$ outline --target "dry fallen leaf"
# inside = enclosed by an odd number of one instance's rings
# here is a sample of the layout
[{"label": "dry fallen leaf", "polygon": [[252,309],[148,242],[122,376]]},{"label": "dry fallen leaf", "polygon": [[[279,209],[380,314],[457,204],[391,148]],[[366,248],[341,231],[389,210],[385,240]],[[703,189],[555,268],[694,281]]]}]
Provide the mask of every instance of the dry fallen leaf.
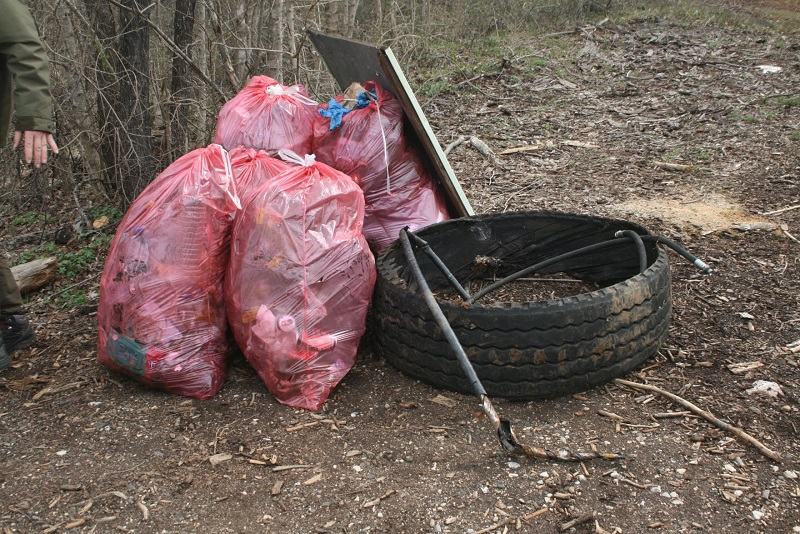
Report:
[{"label": "dry fallen leaf", "polygon": [[98,229],[102,228],[107,225],[109,219],[108,217],[104,215],[93,221],[92,225],[94,229]]}]

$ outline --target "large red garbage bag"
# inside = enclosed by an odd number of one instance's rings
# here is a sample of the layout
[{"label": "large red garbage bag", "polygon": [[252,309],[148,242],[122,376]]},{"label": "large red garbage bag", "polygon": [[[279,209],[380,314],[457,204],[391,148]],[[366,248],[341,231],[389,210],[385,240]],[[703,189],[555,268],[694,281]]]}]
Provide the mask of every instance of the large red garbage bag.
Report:
[{"label": "large red garbage bag", "polygon": [[[340,95],[327,104],[319,107],[319,115],[315,121],[313,149],[318,161],[325,163],[350,176],[359,184],[365,195],[366,210],[363,232],[370,244],[379,252],[398,237],[400,229],[407,226],[413,231],[422,227],[449,219],[446,204],[420,155],[418,147],[409,143],[404,134],[404,113],[400,102],[389,92],[374,82],[366,82],[361,86],[353,84],[346,95]],[[348,106],[347,100],[351,100],[351,109],[338,109]],[[354,100],[353,93],[358,93]]]},{"label": "large red garbage bag", "polygon": [[290,164],[282,160],[269,156],[267,152],[263,150],[250,149],[240,146],[230,152],[231,164],[234,179],[239,197],[243,202],[255,191],[268,181],[290,168]]},{"label": "large red garbage bag", "polygon": [[100,300],[98,310],[98,360],[110,369],[127,375],[151,387],[182,395],[205,399],[212,397],[223,384],[228,346],[226,335],[227,328],[223,292],[223,278],[230,255],[230,235],[233,213],[239,205],[227,152],[220,145],[212,145],[184,155],[169,166],[134,201],[119,226],[109,252],[100,283]]},{"label": "large red garbage bag", "polygon": [[287,149],[300,154],[311,153],[311,143],[317,103],[309,98],[305,88],[300,84],[286,87],[268,76],[254,76],[246,86],[233,98],[224,104],[219,113],[214,142],[222,145],[230,151],[240,144],[247,148],[263,149],[274,157],[280,149]]},{"label": "large red garbage bag", "polygon": [[399,231],[407,225],[412,232],[420,228],[449,219],[448,211],[444,200],[429,174],[418,152],[414,149],[408,148],[403,155],[390,162],[389,171],[392,185],[391,190],[379,188],[364,193],[366,206],[364,235],[377,251],[381,251],[399,237]]},{"label": "large red garbage bag", "polygon": [[231,256],[226,282],[226,301],[229,321],[235,338],[246,358],[278,401],[290,406],[317,411],[355,362],[358,345],[365,329],[367,311],[376,277],[374,258],[361,232],[364,212],[363,194],[351,179],[326,165],[313,162],[313,156],[306,156],[302,164],[288,170],[266,183],[245,202],[234,223]]}]

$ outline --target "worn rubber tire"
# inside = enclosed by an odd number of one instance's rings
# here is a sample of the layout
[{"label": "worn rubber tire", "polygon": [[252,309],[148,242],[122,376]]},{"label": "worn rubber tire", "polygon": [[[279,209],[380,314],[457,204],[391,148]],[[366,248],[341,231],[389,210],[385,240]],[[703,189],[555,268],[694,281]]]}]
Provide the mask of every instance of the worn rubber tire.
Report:
[{"label": "worn rubber tire", "polygon": [[[463,301],[437,301],[489,395],[520,400],[554,397],[587,390],[629,373],[657,352],[667,336],[671,311],[671,276],[666,255],[655,243],[646,241],[647,269],[639,274],[638,253],[632,241],[551,266],[546,272],[565,272],[577,278],[601,284],[601,289],[578,295],[544,301],[522,302],[493,302],[491,294],[468,307]],[[548,258],[591,244],[611,239],[617,230],[632,230],[642,235],[649,234],[644,228],[629,222],[580,215],[548,212],[519,212],[457,219],[430,226],[415,233],[431,247],[463,285],[472,274],[476,255],[500,259],[495,275],[500,278]],[[378,277],[373,302],[374,339],[377,352],[403,373],[432,385],[469,394],[475,393],[415,283],[398,240],[377,258]],[[423,252],[416,251],[417,261],[433,291],[448,286],[445,279]]]}]

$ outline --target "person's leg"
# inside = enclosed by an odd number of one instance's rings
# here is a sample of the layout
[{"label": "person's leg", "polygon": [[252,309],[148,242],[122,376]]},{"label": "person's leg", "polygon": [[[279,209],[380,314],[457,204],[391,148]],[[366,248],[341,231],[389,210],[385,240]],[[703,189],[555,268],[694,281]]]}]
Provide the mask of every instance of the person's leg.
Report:
[{"label": "person's leg", "polygon": [[0,314],[7,315],[20,314],[22,311],[22,298],[17,284],[6,260],[0,251]]},{"label": "person's leg", "polygon": [[0,332],[2,336],[2,346],[0,346],[0,370],[8,366],[11,360],[9,354],[15,350],[27,347],[34,341],[35,336],[29,321],[23,313],[21,293],[6,260],[0,255]]}]

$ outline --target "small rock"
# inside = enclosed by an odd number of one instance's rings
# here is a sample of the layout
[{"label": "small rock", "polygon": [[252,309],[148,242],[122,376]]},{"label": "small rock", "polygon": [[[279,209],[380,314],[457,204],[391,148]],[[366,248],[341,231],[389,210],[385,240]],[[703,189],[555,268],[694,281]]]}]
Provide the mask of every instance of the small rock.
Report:
[{"label": "small rock", "polygon": [[749,394],[755,394],[753,393],[765,394],[771,397],[776,398],[783,394],[782,388],[779,384],[770,381],[758,380],[752,385],[754,386],[745,391]]},{"label": "small rock", "polygon": [[798,475],[796,471],[790,470],[786,470],[783,474],[785,478],[790,479],[797,479]]},{"label": "small rock", "polygon": [[752,513],[753,518],[756,520],[759,520],[763,517],[764,513],[758,510],[753,510]]},{"label": "small rock", "polygon": [[513,461],[509,461],[507,464],[508,467],[512,469],[517,469],[521,467],[522,466],[518,463]]},{"label": "small rock", "polygon": [[219,453],[209,457],[209,462],[214,466],[215,466],[232,459],[232,455],[228,453]]}]

